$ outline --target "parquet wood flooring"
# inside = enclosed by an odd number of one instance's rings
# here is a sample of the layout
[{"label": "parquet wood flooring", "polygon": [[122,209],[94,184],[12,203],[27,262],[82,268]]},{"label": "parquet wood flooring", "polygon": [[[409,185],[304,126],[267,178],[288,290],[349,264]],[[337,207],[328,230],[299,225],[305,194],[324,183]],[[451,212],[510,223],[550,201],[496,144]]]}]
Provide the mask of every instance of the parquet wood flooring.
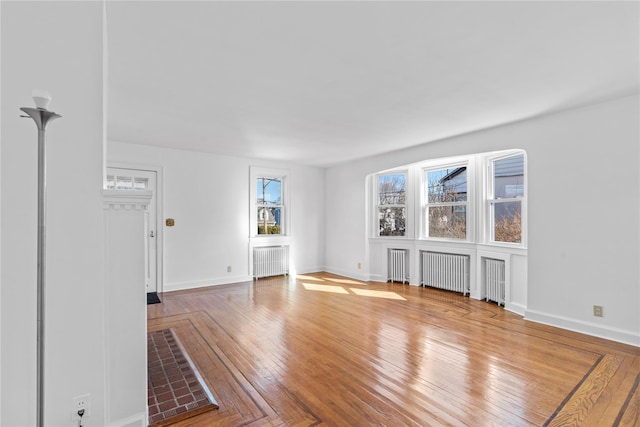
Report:
[{"label": "parquet wood flooring", "polygon": [[162,304],[148,306],[148,330],[173,328],[218,403],[220,409],[175,424],[181,426],[544,426],[640,426],[640,349],[630,346],[530,322],[495,305],[444,291],[398,284],[361,282],[325,273],[291,277],[283,277],[162,294]]}]

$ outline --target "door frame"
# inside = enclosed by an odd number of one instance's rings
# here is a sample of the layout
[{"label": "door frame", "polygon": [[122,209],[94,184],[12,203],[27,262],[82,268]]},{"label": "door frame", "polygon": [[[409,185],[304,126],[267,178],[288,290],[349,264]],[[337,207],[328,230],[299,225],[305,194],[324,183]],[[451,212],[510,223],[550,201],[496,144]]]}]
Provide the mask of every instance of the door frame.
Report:
[{"label": "door frame", "polygon": [[156,200],[156,255],[156,291],[162,294],[164,287],[164,249],[163,198],[164,191],[163,186],[163,167],[159,165],[153,165],[149,164],[108,161],[104,172],[106,177],[106,168],[118,168],[144,171],[156,173],[156,192],[155,196]]}]

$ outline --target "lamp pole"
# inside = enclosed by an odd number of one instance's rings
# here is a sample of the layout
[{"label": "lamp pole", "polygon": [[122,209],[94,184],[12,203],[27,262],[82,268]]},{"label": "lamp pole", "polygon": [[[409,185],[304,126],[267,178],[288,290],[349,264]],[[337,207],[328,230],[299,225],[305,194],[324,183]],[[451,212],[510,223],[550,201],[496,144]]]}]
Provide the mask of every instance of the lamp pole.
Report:
[{"label": "lamp pole", "polygon": [[32,117],[38,129],[38,210],[37,218],[38,224],[37,253],[37,400],[36,404],[37,414],[37,426],[44,427],[44,334],[45,330],[43,321],[45,309],[44,293],[45,283],[45,269],[46,253],[45,249],[46,229],[46,158],[45,135],[46,127],[49,122],[61,116],[46,109],[50,97],[34,96],[37,108],[24,107],[19,109],[28,115],[23,117]]}]

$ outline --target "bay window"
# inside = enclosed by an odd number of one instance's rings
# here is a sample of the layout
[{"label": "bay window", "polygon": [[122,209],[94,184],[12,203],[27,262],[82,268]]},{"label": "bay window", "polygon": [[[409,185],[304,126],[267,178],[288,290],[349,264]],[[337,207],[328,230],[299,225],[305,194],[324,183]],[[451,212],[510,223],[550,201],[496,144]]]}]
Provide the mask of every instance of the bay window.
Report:
[{"label": "bay window", "polygon": [[520,150],[506,150],[498,152],[492,152],[440,159],[433,159],[405,166],[401,169],[384,171],[371,175],[370,183],[372,192],[371,219],[374,223],[371,232],[373,237],[401,237],[417,240],[433,241],[447,245],[459,243],[503,246],[524,249],[526,245],[526,154]]}]

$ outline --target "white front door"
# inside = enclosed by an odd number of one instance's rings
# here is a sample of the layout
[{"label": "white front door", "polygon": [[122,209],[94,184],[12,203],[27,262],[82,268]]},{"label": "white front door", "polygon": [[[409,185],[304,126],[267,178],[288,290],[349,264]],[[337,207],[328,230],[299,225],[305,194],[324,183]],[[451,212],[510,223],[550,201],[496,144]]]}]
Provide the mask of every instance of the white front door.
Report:
[{"label": "white front door", "polygon": [[152,197],[145,215],[145,282],[146,292],[157,292],[157,286],[157,197],[157,175],[155,171],[122,168],[110,167],[107,170],[107,189],[152,191]]}]

